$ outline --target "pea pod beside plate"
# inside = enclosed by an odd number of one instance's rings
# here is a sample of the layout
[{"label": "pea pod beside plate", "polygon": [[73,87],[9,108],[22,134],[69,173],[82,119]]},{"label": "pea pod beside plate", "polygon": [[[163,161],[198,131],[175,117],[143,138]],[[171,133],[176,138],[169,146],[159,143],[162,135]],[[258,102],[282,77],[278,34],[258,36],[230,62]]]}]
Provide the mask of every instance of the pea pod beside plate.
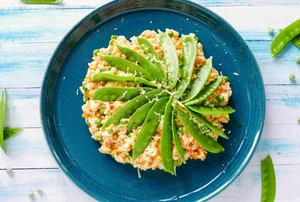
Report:
[{"label": "pea pod beside plate", "polygon": [[0,146],[6,154],[6,150],[4,140],[4,128],[5,118],[6,102],[6,91],[4,87],[2,90],[2,94],[0,102]]}]

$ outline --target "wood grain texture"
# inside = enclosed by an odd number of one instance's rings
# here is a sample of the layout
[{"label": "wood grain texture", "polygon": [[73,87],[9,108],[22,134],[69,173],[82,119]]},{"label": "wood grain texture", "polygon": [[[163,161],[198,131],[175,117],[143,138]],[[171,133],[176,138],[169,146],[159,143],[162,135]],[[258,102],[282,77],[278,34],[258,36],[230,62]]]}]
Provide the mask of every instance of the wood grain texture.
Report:
[{"label": "wood grain texture", "polygon": [[[23,9],[21,10],[27,9],[25,10],[32,9],[87,9],[91,9],[99,7],[104,4],[110,2],[110,0],[84,0],[86,1],[64,0],[61,4],[55,5],[28,5],[23,3],[18,0],[2,0],[2,4],[0,5],[0,9],[4,10]],[[300,5],[300,0],[275,0],[277,1],[271,0],[193,0],[191,1],[200,4],[204,6],[271,6],[275,6]]]}]

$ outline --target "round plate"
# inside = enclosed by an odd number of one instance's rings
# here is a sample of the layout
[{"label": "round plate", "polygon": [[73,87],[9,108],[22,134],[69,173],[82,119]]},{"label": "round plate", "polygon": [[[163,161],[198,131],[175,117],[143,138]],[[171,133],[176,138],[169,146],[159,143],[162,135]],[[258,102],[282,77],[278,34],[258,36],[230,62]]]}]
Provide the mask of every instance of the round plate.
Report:
[{"label": "round plate", "polygon": [[[242,171],[250,160],[254,152],[262,131],[265,113],[264,87],[258,66],[251,52],[239,34],[224,20],[210,11],[196,4],[190,2],[165,0],[161,1],[138,0],[134,3],[127,1],[120,1],[111,3],[97,9],[82,20],[69,32],[59,45],[50,62],[46,73],[41,96],[41,114],[44,131],[49,145],[54,156],[62,169],[79,187],[97,200],[106,201],[165,201],[172,200],[185,201],[206,200],[217,194],[232,182]],[[214,66],[225,75],[229,76],[233,93],[230,104],[236,111],[231,117],[230,123],[225,125],[226,131],[230,131],[229,140],[219,139],[220,143],[224,146],[225,152],[218,154],[209,154],[204,162],[191,160],[177,169],[177,176],[173,176],[160,170],[141,172],[141,180],[137,175],[137,170],[130,165],[125,165],[118,163],[108,155],[101,154],[98,150],[100,144],[92,139],[82,116],[81,106],[83,105],[82,96],[78,89],[87,72],[88,64],[91,60],[93,49],[107,47],[111,35],[123,35],[127,38],[138,35],[144,30],[164,30],[168,28],[177,30],[182,34],[195,33],[203,45],[205,57],[214,56]]]}]

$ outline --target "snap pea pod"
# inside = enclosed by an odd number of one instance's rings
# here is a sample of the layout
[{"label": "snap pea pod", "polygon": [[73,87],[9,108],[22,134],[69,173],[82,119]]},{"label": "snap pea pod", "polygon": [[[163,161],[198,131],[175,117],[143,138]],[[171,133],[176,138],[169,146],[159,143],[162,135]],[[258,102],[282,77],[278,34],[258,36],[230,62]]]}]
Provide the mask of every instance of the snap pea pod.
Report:
[{"label": "snap pea pod", "polygon": [[165,108],[163,121],[162,132],[161,142],[160,149],[162,161],[164,168],[164,170],[172,174],[173,176],[174,172],[174,164],[172,152],[172,117],[173,105],[172,107],[173,101],[173,97],[171,96]]},{"label": "snap pea pod", "polygon": [[174,144],[178,154],[181,160],[184,164],[186,163],[185,159],[184,155],[185,157],[185,150],[182,148],[178,133],[177,132],[177,128],[175,120],[175,112],[173,109],[172,116],[172,132]]},{"label": "snap pea pod", "polygon": [[261,173],[262,187],[261,202],[274,202],[276,193],[276,179],[275,175],[274,166],[271,157],[268,155],[265,159],[261,161]]},{"label": "snap pea pod", "polygon": [[185,103],[185,105],[191,105],[198,104],[202,102],[215,92],[220,85],[221,85],[223,78],[223,76],[219,76],[216,80],[204,87],[204,89],[200,91],[200,92],[194,99],[190,101]]},{"label": "snap pea pod", "polygon": [[127,56],[130,61],[135,63],[139,63],[141,67],[147,71],[153,78],[158,79],[156,80],[160,82],[163,80],[163,76],[159,69],[158,70],[157,66],[152,63],[144,57],[139,54],[135,51],[123,46],[117,45],[118,49],[124,54]]},{"label": "snap pea pod", "polygon": [[202,133],[195,122],[190,119],[190,116],[177,107],[176,110],[179,119],[191,136],[196,140],[198,144],[200,144],[203,148],[212,153],[219,153],[222,151],[224,151],[224,148],[217,142],[211,137],[207,135]]},{"label": "snap pea pod", "polygon": [[292,41],[292,42],[296,47],[300,49],[300,34],[296,36]]},{"label": "snap pea pod", "polygon": [[140,67],[134,63],[131,62],[122,58],[114,56],[112,56],[106,55],[108,56],[101,55],[100,57],[104,59],[107,63],[116,68],[124,72],[129,72],[135,74],[137,74],[137,76],[144,76],[147,80],[152,81],[154,80],[152,76],[144,69]]},{"label": "snap pea pod", "polygon": [[229,106],[219,107],[208,107],[198,106],[194,105],[196,106],[189,106],[188,108],[198,113],[203,114],[219,115],[222,114],[230,114],[235,112],[236,111]]},{"label": "snap pea pod", "polygon": [[149,111],[153,105],[155,103],[148,103],[146,104],[145,104],[136,110],[129,119],[128,124],[128,132],[130,132],[135,128],[139,126],[143,123],[146,118],[147,115]]},{"label": "snap pea pod", "polygon": [[183,35],[182,38],[183,57],[183,61],[182,74],[181,81],[177,87],[177,92],[175,95],[176,98],[180,98],[183,94],[186,89],[190,83],[191,79],[194,69],[194,65],[196,57],[197,51],[196,41],[193,39],[195,38],[188,35]]},{"label": "snap pea pod", "polygon": [[183,103],[187,102],[195,98],[203,88],[211,72],[212,68],[212,57],[211,57],[207,59],[206,64],[202,67],[200,69],[195,80],[193,81],[192,82],[190,89],[191,89],[184,98]]},{"label": "snap pea pod", "polygon": [[213,124],[206,120],[206,118],[199,114],[192,111],[193,110],[187,109],[188,112],[196,119],[200,122],[207,126],[209,128],[217,134],[222,137],[226,139],[228,139],[228,137],[226,135],[222,130],[215,126]]},{"label": "snap pea pod", "polygon": [[177,82],[179,78],[179,70],[178,57],[175,46],[168,34],[163,32],[159,31],[160,41],[161,47],[162,47],[164,52],[163,57],[164,62],[167,68],[167,79],[169,88],[171,89],[175,87]]},{"label": "snap pea pod", "polygon": [[144,84],[148,86],[151,86],[156,87],[156,85],[154,83],[150,82],[147,80],[141,77],[129,76],[120,76],[112,74],[102,73],[98,73],[93,76],[93,81],[107,81],[124,82],[131,82]]},{"label": "snap pea pod", "polygon": [[281,31],[274,39],[271,45],[270,50],[273,57],[277,56],[284,48],[287,44],[293,40],[296,36],[300,34],[300,19],[298,19],[298,20],[294,22]]},{"label": "snap pea pod", "polygon": [[5,117],[6,101],[6,91],[4,87],[2,90],[2,94],[0,104],[0,146],[6,154],[6,150],[4,140],[4,129]]},{"label": "snap pea pod", "polygon": [[130,100],[135,97],[141,94],[142,91],[149,91],[152,89],[150,88],[132,87],[106,87],[96,90],[96,92],[94,94],[92,99],[94,100],[109,101],[116,101],[114,100],[122,101],[126,101]]},{"label": "snap pea pod", "polygon": [[152,63],[156,65],[162,74],[164,78],[166,77],[165,72],[165,71],[162,66],[162,64],[157,53],[151,43],[145,38],[137,38],[139,45],[143,51],[145,55],[147,55],[149,59]]},{"label": "snap pea pod", "polygon": [[135,143],[134,143],[132,155],[132,162],[136,162],[135,161],[144,151],[149,144],[152,138],[152,137],[155,133],[159,124],[161,116],[164,112],[165,106],[167,102],[169,99],[169,97],[163,97],[158,100],[153,106],[150,110],[143,124]]},{"label": "snap pea pod", "polygon": [[146,95],[140,95],[136,97],[129,101],[115,112],[115,113],[112,114],[104,124],[101,129],[103,129],[107,127],[111,124],[115,124],[119,123],[122,118],[127,118],[131,115],[140,107],[151,100],[156,97],[161,97],[169,95],[161,90],[153,90],[155,91],[151,91],[144,94]]},{"label": "snap pea pod", "polygon": [[6,140],[16,135],[21,131],[22,131],[22,128],[5,128],[4,131],[4,140]]}]

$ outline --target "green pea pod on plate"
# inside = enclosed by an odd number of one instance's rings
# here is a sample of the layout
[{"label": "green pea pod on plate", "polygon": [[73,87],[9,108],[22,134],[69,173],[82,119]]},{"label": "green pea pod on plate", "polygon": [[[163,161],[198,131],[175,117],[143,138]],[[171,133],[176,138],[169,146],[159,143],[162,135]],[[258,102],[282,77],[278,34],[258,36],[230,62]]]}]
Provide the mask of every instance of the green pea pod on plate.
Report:
[{"label": "green pea pod on plate", "polygon": [[262,185],[261,202],[274,202],[276,193],[276,179],[274,167],[271,157],[268,155],[265,159],[261,161],[261,173]]},{"label": "green pea pod on plate", "polygon": [[174,144],[178,154],[181,160],[184,164],[186,163],[185,159],[184,155],[185,157],[185,150],[182,148],[178,133],[175,119],[175,110],[173,110],[172,115],[172,132]]},{"label": "green pea pod on plate", "polygon": [[154,103],[155,102],[149,103],[151,102],[147,103],[136,110],[129,119],[128,124],[128,132],[130,132],[135,128],[141,125],[144,121],[147,115]]},{"label": "green pea pod on plate", "polygon": [[147,115],[147,116],[138,135],[135,143],[134,143],[132,155],[132,162],[136,162],[135,161],[144,151],[149,144],[152,138],[152,137],[155,133],[160,122],[160,119],[164,112],[165,106],[167,103],[169,99],[169,97],[163,97],[158,100],[152,107]]},{"label": "green pea pod on plate", "polygon": [[188,106],[188,108],[198,113],[203,114],[217,115],[226,114],[230,114],[235,112],[236,111],[229,106],[219,107],[207,107],[195,105],[191,105],[193,106]]},{"label": "green pea pod on plate", "polygon": [[270,50],[273,57],[277,56],[284,48],[287,44],[293,40],[296,36],[300,34],[300,19],[297,20],[285,28],[276,36],[271,44]]},{"label": "green pea pod on plate", "polygon": [[6,154],[6,151],[4,139],[4,130],[5,118],[6,102],[6,91],[4,87],[2,90],[2,94],[0,102],[0,146]]}]

